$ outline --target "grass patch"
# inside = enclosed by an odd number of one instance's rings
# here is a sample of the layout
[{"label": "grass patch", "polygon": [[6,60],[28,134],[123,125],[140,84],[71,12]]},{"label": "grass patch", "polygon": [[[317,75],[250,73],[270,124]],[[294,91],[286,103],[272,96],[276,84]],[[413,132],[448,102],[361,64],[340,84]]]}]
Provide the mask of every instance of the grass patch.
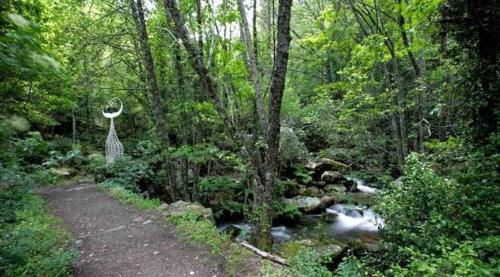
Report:
[{"label": "grass patch", "polygon": [[222,252],[225,247],[230,244],[230,239],[228,235],[222,234],[217,230],[215,224],[209,220],[203,219],[201,214],[194,212],[187,212],[180,215],[171,216],[167,217],[167,221],[175,225],[178,230],[178,234],[183,238],[196,243],[209,246],[214,254],[218,254]]},{"label": "grass patch", "polygon": [[[61,224],[59,220],[45,213],[44,204],[42,200],[30,191],[25,191],[18,195],[12,195],[16,191],[0,191],[0,197],[2,201],[17,201],[16,205],[6,205],[0,208],[1,212],[0,225],[0,272],[0,276],[70,276],[70,267],[77,256],[77,250],[71,246],[71,239],[68,233],[61,228],[55,227]],[[11,213],[8,218],[2,217],[8,213]]]},{"label": "grass patch", "polygon": [[123,187],[118,183],[110,181],[104,181],[106,182],[99,183],[98,187],[117,199],[122,203],[131,205],[139,209],[144,210],[154,210],[161,205],[161,201],[157,199],[153,199],[145,198],[141,195],[135,193],[128,190]]}]

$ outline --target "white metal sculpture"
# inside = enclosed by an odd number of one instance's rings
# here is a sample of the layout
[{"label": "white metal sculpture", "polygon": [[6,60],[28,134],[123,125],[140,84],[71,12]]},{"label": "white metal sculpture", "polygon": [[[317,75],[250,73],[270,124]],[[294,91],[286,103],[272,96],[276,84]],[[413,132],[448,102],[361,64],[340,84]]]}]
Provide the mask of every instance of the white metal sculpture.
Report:
[{"label": "white metal sculpture", "polygon": [[107,104],[106,108],[116,108],[119,103],[119,107],[118,111],[112,112],[106,112],[104,108],[102,111],[103,116],[111,119],[109,132],[107,136],[105,147],[106,162],[109,164],[113,162],[124,154],[124,149],[122,144],[119,140],[115,130],[114,123],[114,118],[120,115],[123,109],[123,104],[121,100],[117,98],[112,98]]}]

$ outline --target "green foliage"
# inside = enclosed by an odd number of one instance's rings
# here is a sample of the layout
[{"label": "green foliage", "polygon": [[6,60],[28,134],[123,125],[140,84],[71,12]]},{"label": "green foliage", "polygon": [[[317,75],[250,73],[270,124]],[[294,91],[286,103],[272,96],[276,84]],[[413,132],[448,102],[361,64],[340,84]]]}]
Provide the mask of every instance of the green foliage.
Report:
[{"label": "green foliage", "polygon": [[307,184],[313,181],[313,179],[310,172],[306,169],[305,168],[303,165],[299,164],[294,167],[294,175],[299,178],[299,179],[303,184]]},{"label": "green foliage", "polygon": [[322,261],[319,256],[314,250],[308,249],[301,249],[298,254],[290,260],[290,267],[286,269],[287,276],[298,277],[329,277],[334,275],[321,263],[329,261]]},{"label": "green foliage", "polygon": [[16,140],[14,146],[14,150],[18,158],[25,164],[35,163],[39,164],[43,161],[50,151],[50,147],[49,143],[42,139],[42,135],[38,132],[29,132],[26,138]]},{"label": "green foliage", "polygon": [[228,235],[223,234],[218,231],[214,223],[211,221],[204,219],[201,214],[193,212],[186,212],[186,213],[174,216],[168,216],[167,221],[176,225],[179,235],[189,241],[204,245],[208,245],[211,249],[213,253],[220,253],[229,242],[229,238]]},{"label": "green foliage", "polygon": [[392,276],[462,276],[496,276],[500,274],[500,255],[497,253],[500,246],[500,237],[490,237],[485,239],[459,244],[456,248],[444,247],[440,255],[424,254],[420,252],[411,252],[410,264],[406,267],[394,266],[387,272]]},{"label": "green foliage", "polygon": [[215,215],[216,217],[222,214],[233,215],[241,215],[249,208],[247,204],[243,203],[247,193],[245,185],[241,181],[225,176],[214,176],[212,177],[202,177],[199,183],[199,197],[207,203],[216,211]]},{"label": "green foliage", "polygon": [[123,187],[124,186],[120,183],[110,180],[103,182],[98,184],[98,187],[104,190],[117,199],[125,204],[129,204],[134,206],[140,209],[147,210],[153,210],[160,206],[161,202],[157,199],[151,199],[145,198],[139,194],[133,192]]},{"label": "green foliage", "polygon": [[305,161],[308,157],[308,153],[307,149],[304,144],[296,133],[292,128],[286,127],[281,127],[280,141],[279,150],[279,158],[281,162],[287,165],[293,165],[293,164]]},{"label": "green foliage", "polygon": [[[467,170],[452,174],[460,181],[460,185],[455,179],[441,177],[432,170],[429,162],[425,162],[416,154],[412,154],[408,157],[404,175],[401,184],[394,184],[386,188],[381,195],[377,207],[385,221],[385,225],[381,232],[382,240],[378,254],[368,259],[373,267],[390,276],[426,276],[430,275],[453,276],[490,276],[498,271],[498,256],[493,249],[498,246],[498,230],[493,210],[498,209],[498,192],[494,183],[499,175],[491,171],[494,160],[498,159],[495,154],[485,156],[482,150],[477,150],[468,156],[469,160],[465,162]],[[448,149],[450,144],[443,146],[438,144],[434,146]],[[475,160],[481,156],[481,162]],[[473,165],[480,163],[479,168]]]},{"label": "green foliage", "polygon": [[75,259],[77,252],[69,246],[69,237],[63,230],[55,227],[61,223],[54,218],[46,214],[42,200],[31,192],[32,182],[30,176],[17,170],[0,168],[0,200],[1,204],[0,209],[0,275],[5,276],[70,276],[70,266]]},{"label": "green foliage", "polygon": [[[150,184],[154,182],[154,174],[150,165],[141,159],[133,159],[127,156],[121,158],[110,164],[106,164],[96,169],[97,173],[97,181],[109,181],[121,184],[126,189],[136,192],[140,192],[140,185]],[[101,162],[95,162],[99,164]]]},{"label": "green foliage", "polygon": [[81,150],[76,147],[74,149],[69,151],[65,154],[62,154],[58,151],[49,151],[49,158],[42,165],[47,168],[66,166],[72,167],[79,168],[85,165],[89,162],[87,158],[82,154]]},{"label": "green foliage", "polygon": [[354,257],[350,256],[344,258],[342,262],[339,265],[335,273],[335,276],[342,277],[357,277],[370,276],[370,274],[368,274],[367,270],[364,264]]},{"label": "green foliage", "polygon": [[[462,208],[459,202],[463,199],[458,190],[458,185],[455,180],[449,180],[438,176],[424,163],[419,161],[418,155],[412,153],[407,160],[404,177],[401,185],[394,185],[383,191],[378,207],[382,217],[385,221],[385,226],[381,233],[382,237],[389,243],[393,243],[396,248],[398,244],[415,247],[428,251],[434,249],[436,241],[428,238],[454,237],[458,238],[467,233],[471,232],[472,227],[464,222],[456,222],[457,216]],[[393,255],[399,258],[400,253],[394,251]]]},{"label": "green foliage", "polygon": [[273,217],[276,218],[293,222],[300,219],[302,217],[302,213],[301,213],[296,205],[280,202],[282,201],[274,201],[272,206],[273,210]]},{"label": "green foliage", "polygon": [[216,145],[205,143],[200,144],[190,145],[184,145],[176,149],[172,154],[172,158],[185,158],[189,161],[197,165],[203,165],[209,162],[213,162],[217,163],[221,166],[230,170],[235,170],[239,172],[246,172],[247,168],[246,164],[239,156],[232,152],[219,149]]}]

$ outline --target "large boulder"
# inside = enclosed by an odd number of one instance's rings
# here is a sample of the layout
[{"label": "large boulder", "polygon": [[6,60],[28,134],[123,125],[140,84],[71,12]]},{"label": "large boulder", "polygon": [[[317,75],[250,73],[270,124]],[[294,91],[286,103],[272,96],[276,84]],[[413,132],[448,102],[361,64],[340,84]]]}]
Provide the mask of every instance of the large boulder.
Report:
[{"label": "large boulder", "polygon": [[304,213],[312,213],[316,212],[321,211],[335,202],[335,198],[332,196],[315,197],[307,196],[297,196],[292,198],[285,198],[284,201],[285,203],[297,206],[300,211]]},{"label": "large boulder", "polygon": [[321,180],[327,184],[343,185],[346,189],[348,191],[353,192],[357,191],[357,183],[353,180],[349,179],[340,173],[336,171],[325,171],[321,176]]},{"label": "large boulder", "polygon": [[181,216],[188,213],[194,214],[198,214],[202,218],[208,220],[213,221],[213,213],[211,209],[204,207],[198,203],[186,202],[181,200],[168,205],[162,204],[161,208],[163,216],[173,216],[171,217]]},{"label": "large boulder", "polygon": [[326,171],[322,173],[321,178],[322,181],[328,184],[340,184],[344,182],[345,178],[341,173],[334,171]]}]

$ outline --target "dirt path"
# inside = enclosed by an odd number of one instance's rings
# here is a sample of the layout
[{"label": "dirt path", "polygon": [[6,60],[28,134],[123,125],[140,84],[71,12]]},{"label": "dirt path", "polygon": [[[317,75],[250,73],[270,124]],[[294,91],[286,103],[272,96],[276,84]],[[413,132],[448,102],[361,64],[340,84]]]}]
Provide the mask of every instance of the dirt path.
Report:
[{"label": "dirt path", "polygon": [[173,228],[163,222],[154,215],[138,211],[131,207],[126,206],[111,198],[97,188],[95,184],[89,183],[82,183],[68,186],[39,190],[40,195],[46,200],[49,210],[62,219],[65,226],[74,236],[80,249],[80,255],[74,266],[74,276],[189,276],[205,276],[209,277],[222,276],[219,258],[202,249],[187,245],[175,238]]}]

